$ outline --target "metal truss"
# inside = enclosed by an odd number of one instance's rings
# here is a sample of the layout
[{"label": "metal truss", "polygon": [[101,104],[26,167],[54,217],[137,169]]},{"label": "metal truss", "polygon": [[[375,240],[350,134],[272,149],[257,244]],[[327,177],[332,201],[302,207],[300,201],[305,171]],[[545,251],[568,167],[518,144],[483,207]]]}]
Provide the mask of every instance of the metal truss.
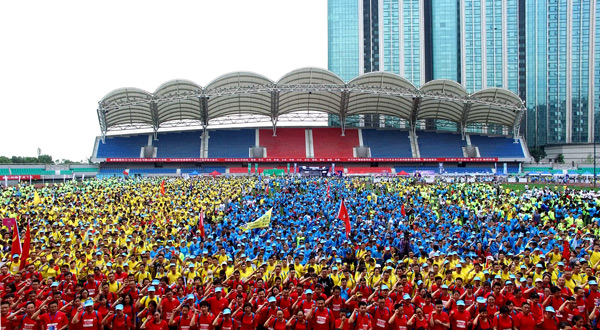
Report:
[{"label": "metal truss", "polygon": [[[463,104],[462,114],[455,122],[463,135],[470,123],[466,123],[471,109],[476,104],[498,109],[514,112],[516,116],[511,126],[513,135],[517,137],[522,114],[525,108],[522,104],[518,105],[505,100],[479,98],[472,95],[461,96],[439,90],[422,91],[417,89],[345,84],[316,84],[301,84],[239,85],[210,89],[202,88],[192,91],[181,91],[161,95],[147,94],[142,96],[121,98],[105,102],[100,102],[97,110],[99,122],[103,137],[107,132],[143,129],[152,128],[155,136],[159,128],[168,128],[200,126],[204,129],[211,126],[263,123],[270,123],[275,135],[278,122],[305,122],[327,120],[327,114],[322,112],[309,112],[303,111],[285,114],[279,114],[279,101],[282,93],[295,92],[326,93],[339,94],[340,101],[339,108],[331,109],[330,113],[339,116],[343,136],[345,130],[349,103],[353,95],[364,94],[408,98],[412,101],[412,105],[409,117],[400,119],[408,121],[413,131],[416,129],[420,111],[423,101],[428,99]],[[221,117],[211,118],[211,110],[208,99],[228,96],[239,96],[261,94],[269,97],[271,101],[269,108],[265,112],[271,115],[249,114],[231,115],[226,113]],[[178,102],[184,100],[200,100],[200,109],[195,113],[201,113],[197,120],[183,120],[160,122],[157,104],[167,102]],[[152,123],[133,123],[113,125],[109,127],[106,116],[110,111],[123,111],[129,107],[138,107],[147,108],[151,115]],[[375,107],[373,111],[367,110],[364,114],[379,113]],[[380,114],[390,116],[390,112]]]}]

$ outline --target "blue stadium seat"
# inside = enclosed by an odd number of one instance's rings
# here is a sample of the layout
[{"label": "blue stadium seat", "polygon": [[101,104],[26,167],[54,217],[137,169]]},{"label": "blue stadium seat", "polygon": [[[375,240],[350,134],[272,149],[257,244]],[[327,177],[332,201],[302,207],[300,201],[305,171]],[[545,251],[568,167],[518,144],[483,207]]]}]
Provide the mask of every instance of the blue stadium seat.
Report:
[{"label": "blue stadium seat", "polygon": [[123,175],[124,168],[103,168],[99,169],[99,174],[110,175]]},{"label": "blue stadium seat", "polygon": [[412,157],[411,146],[408,131],[391,130],[362,129],[362,134],[363,146],[370,147],[371,153],[371,157],[382,158],[399,158]]},{"label": "blue stadium seat", "polygon": [[159,133],[156,140],[153,140],[153,146],[157,147],[157,158],[200,158],[201,140],[202,131],[185,131],[187,132]]},{"label": "blue stadium seat", "polygon": [[507,165],[507,173],[510,174],[515,174],[519,172],[519,166]]},{"label": "blue stadium seat", "polygon": [[144,134],[142,135],[137,135],[125,137],[121,136],[117,137],[106,137],[104,143],[100,140],[98,145],[97,158],[116,158],[120,157],[133,158],[139,158],[142,147],[147,145],[148,141],[148,134]]},{"label": "blue stadium seat", "polygon": [[460,134],[427,132],[422,131],[417,133],[417,140],[419,147],[420,157],[424,158],[433,157],[464,157],[462,149],[464,145]]},{"label": "blue stadium seat", "polygon": [[208,147],[208,158],[248,158],[249,154],[249,148],[255,145],[256,138],[255,135],[255,129],[243,129],[239,130],[215,130],[209,132]]},{"label": "blue stadium seat", "polygon": [[479,151],[481,157],[513,158],[524,158],[523,150],[520,141],[515,143],[513,138],[499,137],[492,137],[477,135],[470,135],[471,145],[478,147]]}]

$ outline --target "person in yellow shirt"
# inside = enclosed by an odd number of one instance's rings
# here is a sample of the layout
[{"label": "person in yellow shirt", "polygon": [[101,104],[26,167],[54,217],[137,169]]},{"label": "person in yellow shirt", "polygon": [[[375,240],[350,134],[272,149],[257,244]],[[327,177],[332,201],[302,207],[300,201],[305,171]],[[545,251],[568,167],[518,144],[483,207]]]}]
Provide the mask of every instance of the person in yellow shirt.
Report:
[{"label": "person in yellow shirt", "polygon": [[301,253],[300,255],[295,257],[293,266],[296,273],[296,276],[300,277],[304,276],[305,272],[305,269],[303,265],[301,264],[300,259],[304,255]]},{"label": "person in yellow shirt", "polygon": [[115,274],[112,272],[108,274],[108,278],[109,292],[115,293],[118,292],[121,287],[121,283],[117,281],[116,280]]},{"label": "person in yellow shirt", "polygon": [[178,278],[182,277],[182,275],[181,273],[177,271],[177,266],[175,263],[171,263],[169,266],[169,270],[166,276],[168,276],[167,277],[169,281],[169,285],[176,283]]},{"label": "person in yellow shirt", "polygon": [[147,308],[149,303],[153,301],[158,305],[160,306],[160,299],[159,297],[155,295],[156,290],[154,286],[149,286],[147,290],[148,295],[143,297],[136,303],[136,307],[140,310],[144,308]]},{"label": "person in yellow shirt", "polygon": [[20,263],[21,263],[20,259],[19,254],[13,254],[12,256],[12,260],[7,263],[7,265],[9,268],[9,270],[13,275],[19,272],[20,270]]},{"label": "person in yellow shirt", "polygon": [[600,245],[596,244],[593,246],[593,250],[588,251],[590,254],[590,264],[593,266],[597,264],[600,260]]}]

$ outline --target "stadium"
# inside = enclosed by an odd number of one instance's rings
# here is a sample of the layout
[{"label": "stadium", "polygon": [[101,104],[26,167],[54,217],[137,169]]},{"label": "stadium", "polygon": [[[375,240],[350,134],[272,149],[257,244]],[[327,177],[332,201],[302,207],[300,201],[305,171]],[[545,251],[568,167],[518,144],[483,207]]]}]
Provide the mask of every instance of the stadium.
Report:
[{"label": "stadium", "polygon": [[[109,93],[100,100],[97,112],[102,135],[95,139],[92,159],[100,164],[98,176],[118,176],[122,174],[171,176],[212,173],[242,175],[261,173],[288,173],[308,167],[346,175],[416,173],[505,174],[519,172],[519,164],[529,159],[526,143],[518,136],[520,120],[524,110],[522,100],[510,91],[498,88],[488,88],[469,95],[459,83],[448,80],[431,81],[418,89],[407,80],[395,74],[380,72],[363,74],[348,82],[344,82],[332,72],[316,68],[302,68],[286,74],[276,82],[257,73],[235,72],[218,77],[204,87],[188,80],[172,80],[161,85],[152,93],[136,88],[119,88]],[[369,128],[347,127],[348,118],[370,115],[384,118],[389,127]],[[455,132],[427,130],[429,121],[457,128]],[[322,125],[327,116],[334,116],[340,124],[336,127]],[[479,134],[494,126],[496,135]]]}]

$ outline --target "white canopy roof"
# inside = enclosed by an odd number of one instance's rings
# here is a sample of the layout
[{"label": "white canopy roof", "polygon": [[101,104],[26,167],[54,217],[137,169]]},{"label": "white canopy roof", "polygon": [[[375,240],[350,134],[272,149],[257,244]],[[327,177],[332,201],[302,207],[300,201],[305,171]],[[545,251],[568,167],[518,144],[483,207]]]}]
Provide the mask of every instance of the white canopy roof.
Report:
[{"label": "white canopy roof", "polygon": [[261,75],[248,72],[233,72],[217,78],[204,87],[187,80],[172,80],[164,83],[152,93],[136,88],[122,88],[114,90],[102,98],[97,111],[103,134],[111,130],[150,128],[157,130],[162,127],[196,124],[206,127],[211,120],[233,115],[257,115],[269,117],[275,126],[280,115],[309,110],[339,115],[343,128],[348,115],[377,114],[393,116],[407,120],[413,125],[420,119],[440,119],[458,123],[462,129],[471,123],[498,124],[514,128],[518,126],[524,108],[522,100],[510,91],[498,88],[490,88],[469,94],[462,85],[450,80],[432,80],[419,89],[403,77],[388,72],[374,72],[361,75],[346,83],[332,72],[317,68],[303,68],[292,71],[275,82]]}]

